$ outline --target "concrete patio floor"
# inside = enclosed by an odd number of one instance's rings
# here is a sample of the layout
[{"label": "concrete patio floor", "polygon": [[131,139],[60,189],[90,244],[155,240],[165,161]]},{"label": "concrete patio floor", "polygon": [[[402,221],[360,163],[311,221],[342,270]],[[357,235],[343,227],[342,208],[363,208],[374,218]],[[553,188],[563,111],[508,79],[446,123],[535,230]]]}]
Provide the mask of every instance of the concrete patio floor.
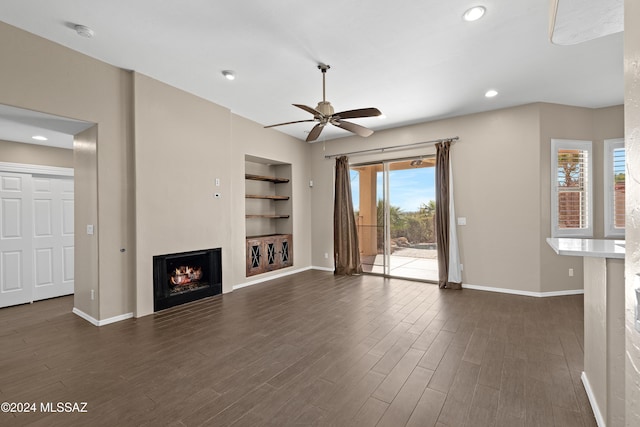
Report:
[{"label": "concrete patio floor", "polygon": [[[438,268],[436,251],[427,249],[399,248],[395,248],[391,256],[390,254],[390,276],[401,278],[405,278],[432,281],[438,282]],[[363,271],[369,273],[384,274],[384,259],[383,255],[379,254],[374,256],[361,256]]]}]

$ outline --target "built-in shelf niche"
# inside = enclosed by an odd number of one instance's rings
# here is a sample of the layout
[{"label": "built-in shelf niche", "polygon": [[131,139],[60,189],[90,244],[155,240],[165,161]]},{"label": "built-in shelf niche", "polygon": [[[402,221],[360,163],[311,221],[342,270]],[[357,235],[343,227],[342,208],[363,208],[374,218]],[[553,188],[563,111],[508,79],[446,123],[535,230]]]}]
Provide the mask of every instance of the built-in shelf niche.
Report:
[{"label": "built-in shelf niche", "polygon": [[293,230],[292,223],[292,184],[291,180],[292,174],[291,164],[284,163],[273,159],[269,159],[252,156],[245,156],[245,214],[246,234],[247,238],[258,236],[286,234],[291,234]]}]

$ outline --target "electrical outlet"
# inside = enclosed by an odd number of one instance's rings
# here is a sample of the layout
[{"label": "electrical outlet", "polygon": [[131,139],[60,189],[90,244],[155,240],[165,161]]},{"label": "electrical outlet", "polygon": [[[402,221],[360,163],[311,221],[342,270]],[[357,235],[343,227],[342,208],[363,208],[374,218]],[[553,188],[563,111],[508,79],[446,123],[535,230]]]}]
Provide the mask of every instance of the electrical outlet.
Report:
[{"label": "electrical outlet", "polygon": [[327,259],[328,259],[328,253],[324,253],[324,258]]},{"label": "electrical outlet", "polygon": [[569,268],[568,275],[569,273],[569,277],[573,277],[574,275],[574,270],[573,268]]},{"label": "electrical outlet", "polygon": [[215,185],[216,187],[220,186],[220,180],[219,178],[215,178]]}]

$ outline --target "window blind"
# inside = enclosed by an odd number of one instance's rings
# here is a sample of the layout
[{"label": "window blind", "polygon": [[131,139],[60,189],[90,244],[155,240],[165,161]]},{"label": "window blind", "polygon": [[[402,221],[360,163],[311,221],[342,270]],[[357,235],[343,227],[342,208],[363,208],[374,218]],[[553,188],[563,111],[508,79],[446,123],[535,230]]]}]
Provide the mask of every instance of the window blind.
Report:
[{"label": "window blind", "polygon": [[551,139],[551,215],[552,237],[593,237],[592,165],[592,141]]},{"label": "window blind", "polygon": [[589,152],[586,150],[581,150],[559,149],[557,157],[557,169],[558,225],[559,230],[568,229],[588,229],[590,222],[588,206],[590,196],[587,191],[589,179]]},{"label": "window blind", "polygon": [[612,204],[613,210],[613,225],[614,229],[623,230],[625,227],[625,148],[614,148],[612,158],[613,166],[613,178],[612,176],[613,190],[612,192],[613,196]]}]

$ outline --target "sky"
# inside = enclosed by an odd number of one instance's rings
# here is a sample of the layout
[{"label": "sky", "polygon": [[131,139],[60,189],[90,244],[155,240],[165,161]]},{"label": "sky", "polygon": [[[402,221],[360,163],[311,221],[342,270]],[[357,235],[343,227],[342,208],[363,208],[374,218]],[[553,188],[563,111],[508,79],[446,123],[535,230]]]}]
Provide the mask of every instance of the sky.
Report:
[{"label": "sky", "polygon": [[[389,183],[390,205],[399,207],[404,212],[417,212],[422,204],[426,204],[430,200],[435,200],[435,167],[429,167],[427,168],[415,168],[403,170],[389,171]],[[351,170],[351,181],[354,210],[359,211],[359,185],[358,172]],[[382,199],[382,193],[383,173],[378,173],[377,182],[378,199]]]}]

